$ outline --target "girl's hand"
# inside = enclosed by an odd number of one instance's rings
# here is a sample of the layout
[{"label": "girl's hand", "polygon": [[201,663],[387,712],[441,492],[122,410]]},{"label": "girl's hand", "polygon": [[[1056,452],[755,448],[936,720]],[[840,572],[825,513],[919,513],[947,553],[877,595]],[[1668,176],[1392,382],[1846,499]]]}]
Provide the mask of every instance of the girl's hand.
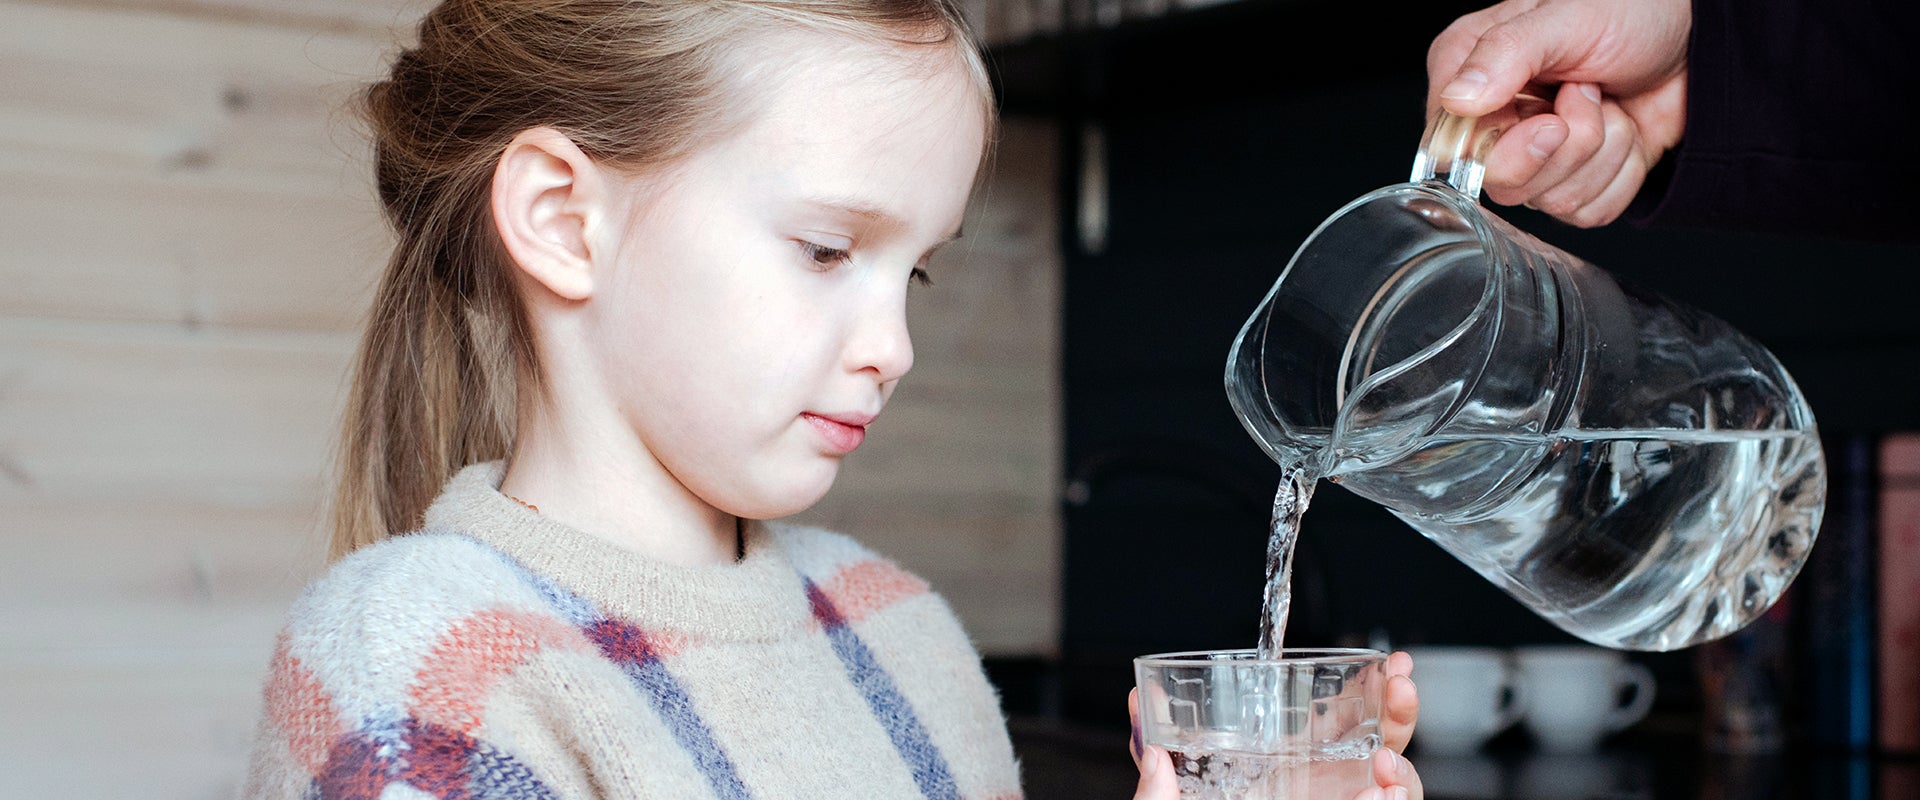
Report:
[{"label": "girl's hand", "polygon": [[[1411,679],[1412,659],[1406,652],[1394,652],[1387,661],[1388,682],[1384,688],[1381,730],[1384,745],[1373,757],[1373,775],[1377,785],[1361,792],[1355,800],[1423,800],[1423,786],[1415,769],[1401,754],[1409,743],[1418,715],[1417,689]],[[1129,693],[1128,704],[1133,731],[1130,750],[1141,775],[1134,800],[1178,800],[1178,790],[1170,758],[1163,749],[1143,744],[1139,721],[1137,689]]]},{"label": "girl's hand", "polygon": [[1384,688],[1381,727],[1384,747],[1375,753],[1373,760],[1374,779],[1379,786],[1362,791],[1356,800],[1422,800],[1424,792],[1420,779],[1412,765],[1402,755],[1410,740],[1418,716],[1419,704],[1416,688],[1410,676],[1413,668],[1411,656],[1404,652],[1395,652],[1388,658],[1387,667],[1388,682]]},{"label": "girl's hand", "polygon": [[1373,760],[1373,776],[1378,786],[1368,788],[1358,794],[1354,800],[1422,800],[1424,793],[1420,779],[1411,763],[1404,757],[1388,748],[1382,748],[1375,753]]},{"label": "girl's hand", "polygon": [[1402,650],[1389,655],[1386,667],[1388,679],[1383,691],[1383,706],[1381,728],[1384,746],[1396,753],[1403,753],[1408,745],[1418,716],[1419,702],[1415,685],[1411,678],[1413,665],[1411,656]]},{"label": "girl's hand", "polygon": [[1135,800],[1179,800],[1179,793],[1170,756],[1161,748],[1145,744],[1139,718],[1138,689],[1129,692],[1128,705],[1131,722],[1132,737],[1129,745],[1131,754],[1140,773],[1140,778],[1136,789]]}]

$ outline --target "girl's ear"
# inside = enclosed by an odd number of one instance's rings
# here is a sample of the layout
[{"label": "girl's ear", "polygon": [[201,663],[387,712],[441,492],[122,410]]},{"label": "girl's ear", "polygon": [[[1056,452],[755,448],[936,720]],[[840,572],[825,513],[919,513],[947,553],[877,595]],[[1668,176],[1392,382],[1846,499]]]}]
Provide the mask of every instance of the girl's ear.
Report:
[{"label": "girl's ear", "polygon": [[506,147],[497,164],[491,186],[490,202],[493,219],[508,253],[520,270],[561,298],[578,301],[587,299],[594,290],[593,254],[590,234],[606,217],[605,177],[591,159],[561,132],[542,126],[521,132]]}]

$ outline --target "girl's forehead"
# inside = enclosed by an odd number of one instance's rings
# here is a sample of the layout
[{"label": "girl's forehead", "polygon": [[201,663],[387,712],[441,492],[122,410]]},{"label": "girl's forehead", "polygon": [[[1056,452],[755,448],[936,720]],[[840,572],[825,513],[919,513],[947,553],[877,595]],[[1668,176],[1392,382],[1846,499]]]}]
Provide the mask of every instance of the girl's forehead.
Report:
[{"label": "girl's forehead", "polygon": [[969,93],[980,103],[992,103],[992,89],[976,71],[962,49],[965,45],[957,38],[923,41],[796,28],[780,28],[745,37],[736,53],[731,92],[745,109],[764,110],[771,102],[825,103],[838,95],[859,103],[911,105],[915,100],[945,102],[952,97],[926,97],[929,89],[945,90],[938,94]]},{"label": "girl's forehead", "polygon": [[955,47],[856,40],[799,52],[776,71],[767,72],[753,89],[750,109],[744,109],[730,144],[758,151],[766,149],[790,159],[804,159],[839,147],[871,152],[967,139],[950,135],[957,129],[975,125],[984,138],[990,96],[983,92]]},{"label": "girl's forehead", "polygon": [[876,206],[904,205],[899,216],[945,216],[941,201],[952,182],[968,190],[985,150],[991,98],[978,84],[956,42],[918,45],[809,31],[774,31],[751,47],[760,56],[733,74],[731,121],[680,158],[651,171],[655,186],[695,184],[739,198],[771,201],[802,196],[863,198]]}]

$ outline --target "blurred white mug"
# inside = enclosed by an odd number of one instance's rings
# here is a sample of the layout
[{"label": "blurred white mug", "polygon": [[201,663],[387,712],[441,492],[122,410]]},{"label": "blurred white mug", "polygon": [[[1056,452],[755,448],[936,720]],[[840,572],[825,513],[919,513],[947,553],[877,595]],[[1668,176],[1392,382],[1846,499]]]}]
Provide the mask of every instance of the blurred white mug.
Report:
[{"label": "blurred white mug", "polygon": [[[1515,655],[1520,681],[1531,701],[1524,715],[1525,724],[1543,750],[1556,753],[1591,752],[1605,736],[1624,729],[1644,718],[1651,709],[1655,688],[1653,675],[1645,666],[1628,661],[1619,651],[1587,645],[1547,645],[1516,648]],[[1424,723],[1425,692],[1421,695],[1423,711],[1420,723]]]},{"label": "blurred white mug", "polygon": [[1413,660],[1413,680],[1418,688],[1421,708],[1412,743],[1424,754],[1462,755],[1474,752],[1493,736],[1516,723],[1528,702],[1505,651],[1489,647],[1428,645],[1404,647]]}]

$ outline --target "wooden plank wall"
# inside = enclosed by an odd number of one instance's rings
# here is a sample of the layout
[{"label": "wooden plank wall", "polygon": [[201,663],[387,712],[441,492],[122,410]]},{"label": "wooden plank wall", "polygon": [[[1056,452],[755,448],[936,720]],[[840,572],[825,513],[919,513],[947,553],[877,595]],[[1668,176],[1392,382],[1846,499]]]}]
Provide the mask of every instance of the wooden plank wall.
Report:
[{"label": "wooden plank wall", "polygon": [[[322,567],[325,478],[355,331],[388,242],[368,186],[364,140],[346,102],[378,70],[424,5],[411,0],[0,0],[0,308],[0,695],[0,797],[230,797],[236,790],[274,632],[292,595]],[[966,240],[936,265],[936,285],[913,299],[918,366],[830,498],[806,517],[853,533],[926,577],[953,602],[984,651],[999,655],[1051,654],[1057,636],[1058,260],[1053,256],[1051,131],[1041,124],[1008,123],[994,182],[976,201]]]}]

